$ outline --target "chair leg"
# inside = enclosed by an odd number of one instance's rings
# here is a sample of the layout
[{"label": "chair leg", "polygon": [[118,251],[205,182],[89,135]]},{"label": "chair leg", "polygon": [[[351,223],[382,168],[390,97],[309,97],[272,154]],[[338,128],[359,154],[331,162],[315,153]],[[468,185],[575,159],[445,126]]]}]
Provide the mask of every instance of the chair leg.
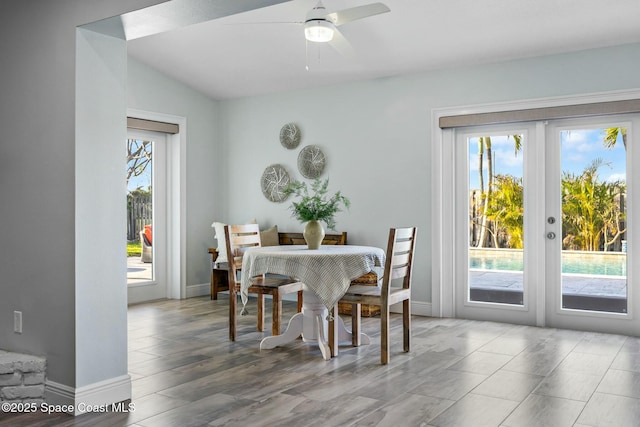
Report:
[{"label": "chair leg", "polygon": [[339,340],[338,339],[338,328],[339,322],[336,320],[339,315],[338,310],[338,306],[337,304],[332,308],[331,318],[334,320],[330,320],[328,325],[329,329],[328,333],[329,337],[328,337],[331,356],[332,358],[338,355]]},{"label": "chair leg", "polygon": [[237,329],[236,306],[236,291],[231,287],[229,291],[229,338],[231,342],[236,340]]},{"label": "chair leg", "polygon": [[262,332],[264,331],[264,294],[258,292],[257,297],[257,331]]},{"label": "chair leg", "polygon": [[297,311],[298,313],[302,312],[303,302],[303,291],[298,291],[297,307]]},{"label": "chair leg", "polygon": [[408,299],[403,301],[403,328],[404,336],[403,340],[404,344],[404,352],[410,352],[411,328],[411,317],[410,300]]},{"label": "chair leg", "polygon": [[357,347],[361,345],[361,304],[352,304],[351,308],[352,326],[352,345]]},{"label": "chair leg", "polygon": [[216,285],[216,279],[215,274],[213,271],[213,269],[211,269],[211,299],[215,300],[218,299],[218,288]]},{"label": "chair leg", "polygon": [[276,293],[272,295],[272,336],[280,335],[281,328],[281,324],[282,300],[280,295]]},{"label": "chair leg", "polygon": [[389,308],[388,304],[383,304],[381,307],[381,364],[386,365],[389,361],[389,348],[390,344],[389,339]]}]

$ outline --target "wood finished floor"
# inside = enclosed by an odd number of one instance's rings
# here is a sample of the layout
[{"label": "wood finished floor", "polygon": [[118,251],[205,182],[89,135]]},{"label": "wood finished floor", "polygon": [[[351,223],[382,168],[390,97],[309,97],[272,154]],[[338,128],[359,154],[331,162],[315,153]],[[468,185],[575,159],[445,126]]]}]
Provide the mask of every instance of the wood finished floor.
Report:
[{"label": "wood finished floor", "polygon": [[[363,319],[363,330],[372,337],[373,344],[358,348],[342,347],[338,357],[324,362],[317,347],[299,341],[282,348],[260,352],[257,345],[263,334],[255,332],[255,316],[240,317],[238,341],[232,344],[227,338],[227,302],[225,296],[217,302],[205,297],[140,304],[129,308],[129,369],[133,382],[134,413],[87,414],[80,416],[32,414],[26,415],[0,414],[0,426],[139,426],[143,427],[254,426],[439,426],[538,426],[553,427],[614,426],[640,426],[640,338],[454,319],[438,319],[413,316],[412,352],[402,353],[400,315],[392,315],[392,362],[386,366],[379,365],[379,318]],[[285,303],[284,320],[294,313],[294,303]]]}]

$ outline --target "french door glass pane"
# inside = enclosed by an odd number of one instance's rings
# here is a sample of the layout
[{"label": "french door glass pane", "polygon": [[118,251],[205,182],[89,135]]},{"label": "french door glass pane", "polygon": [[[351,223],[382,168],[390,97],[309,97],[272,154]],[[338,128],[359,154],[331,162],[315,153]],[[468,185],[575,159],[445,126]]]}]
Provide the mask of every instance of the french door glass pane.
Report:
[{"label": "french door glass pane", "polygon": [[626,208],[627,202],[626,179],[626,128],[599,128],[564,130],[560,132],[561,151],[562,243],[562,284],[561,288],[562,308],[593,311],[627,313],[627,286],[626,233],[627,225]]},{"label": "french door glass pane", "polygon": [[524,263],[524,249],[523,148],[524,140],[523,135],[491,135],[468,138],[469,192],[469,243],[468,252],[469,262],[468,301],[497,303],[523,305]]},{"label": "french door glass pane", "polygon": [[142,283],[154,280],[153,255],[153,243],[154,239],[153,222],[153,150],[154,142],[142,139],[127,139],[127,271],[128,284]]}]

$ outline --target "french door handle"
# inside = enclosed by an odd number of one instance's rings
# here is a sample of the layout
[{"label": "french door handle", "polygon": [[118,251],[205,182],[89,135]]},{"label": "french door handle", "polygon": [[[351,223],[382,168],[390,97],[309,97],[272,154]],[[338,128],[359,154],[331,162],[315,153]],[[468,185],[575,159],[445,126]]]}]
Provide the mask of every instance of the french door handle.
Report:
[{"label": "french door handle", "polygon": [[551,240],[555,239],[556,235],[554,232],[548,232],[546,236],[547,238]]}]

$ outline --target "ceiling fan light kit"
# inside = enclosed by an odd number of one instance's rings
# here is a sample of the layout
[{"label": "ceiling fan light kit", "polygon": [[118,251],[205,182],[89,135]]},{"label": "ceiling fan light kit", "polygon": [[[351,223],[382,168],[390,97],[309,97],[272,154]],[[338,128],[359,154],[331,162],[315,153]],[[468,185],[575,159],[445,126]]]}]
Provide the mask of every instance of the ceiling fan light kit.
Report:
[{"label": "ceiling fan light kit", "polygon": [[334,26],[330,21],[319,19],[321,20],[310,20],[305,23],[305,36],[306,40],[313,42],[322,43],[330,42],[333,38],[334,32]]}]

